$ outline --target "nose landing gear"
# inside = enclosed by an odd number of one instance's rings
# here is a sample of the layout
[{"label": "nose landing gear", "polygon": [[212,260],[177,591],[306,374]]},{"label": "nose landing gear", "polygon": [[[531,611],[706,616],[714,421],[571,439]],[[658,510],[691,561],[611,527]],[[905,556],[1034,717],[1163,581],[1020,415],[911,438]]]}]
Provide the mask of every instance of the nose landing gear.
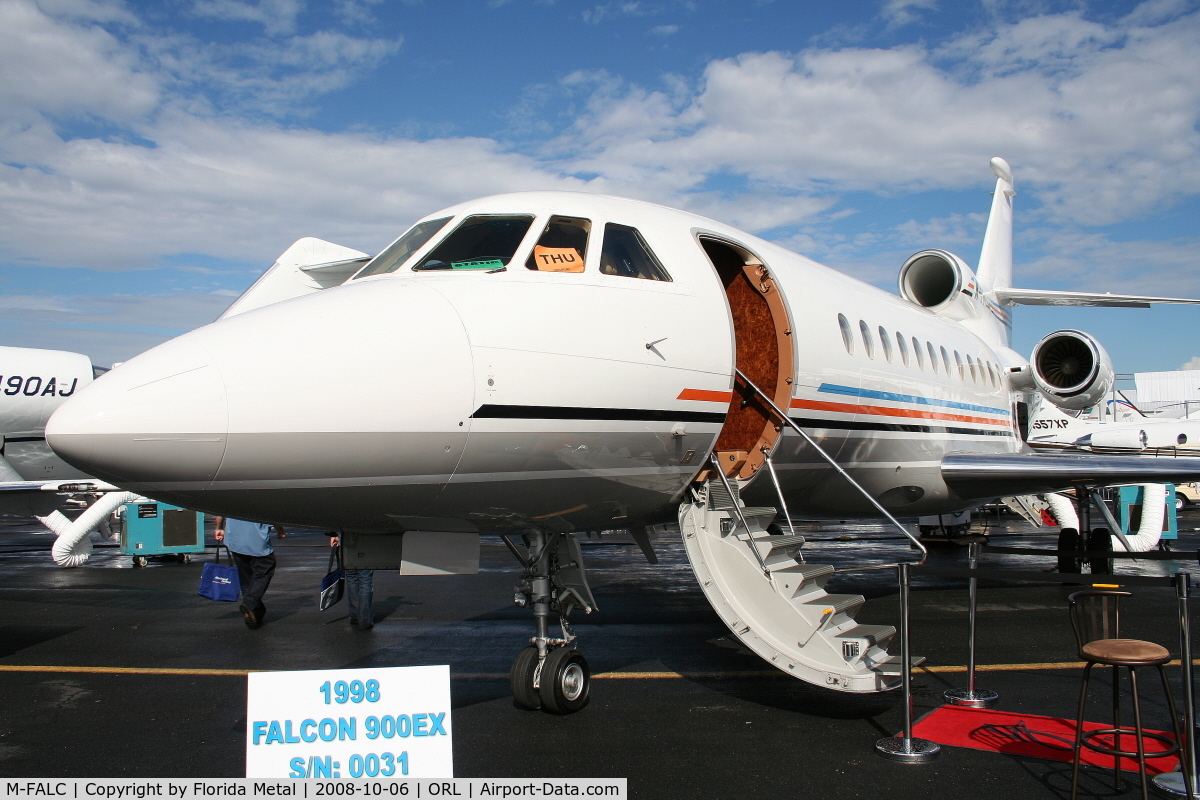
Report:
[{"label": "nose landing gear", "polygon": [[[581,550],[573,535],[534,530],[523,535],[522,545],[515,545],[508,534],[501,537],[523,567],[522,579],[516,588],[514,600],[519,606],[532,608],[536,629],[530,645],[517,654],[510,672],[510,683],[516,706],[530,710],[541,709],[549,713],[568,714],[583,709],[590,697],[590,669],[586,660],[573,644],[576,638],[567,620],[570,610],[578,608],[589,614],[597,608],[585,577]],[[557,614],[563,636],[552,639],[549,634],[551,613]]]}]

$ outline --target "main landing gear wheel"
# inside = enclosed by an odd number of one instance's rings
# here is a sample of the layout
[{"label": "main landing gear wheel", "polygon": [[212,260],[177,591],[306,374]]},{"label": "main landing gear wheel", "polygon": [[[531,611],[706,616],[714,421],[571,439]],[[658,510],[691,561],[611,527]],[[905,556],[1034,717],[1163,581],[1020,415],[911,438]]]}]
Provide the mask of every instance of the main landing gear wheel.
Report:
[{"label": "main landing gear wheel", "polygon": [[568,714],[579,710],[588,704],[590,693],[590,670],[585,658],[576,650],[564,647],[553,650],[546,658],[541,675],[539,692],[543,709],[552,714]]},{"label": "main landing gear wheel", "polygon": [[530,645],[522,650],[515,659],[510,671],[510,684],[515,704],[522,709],[531,710],[536,710],[541,707],[541,700],[538,691],[534,686],[534,676],[539,662],[537,646]]}]

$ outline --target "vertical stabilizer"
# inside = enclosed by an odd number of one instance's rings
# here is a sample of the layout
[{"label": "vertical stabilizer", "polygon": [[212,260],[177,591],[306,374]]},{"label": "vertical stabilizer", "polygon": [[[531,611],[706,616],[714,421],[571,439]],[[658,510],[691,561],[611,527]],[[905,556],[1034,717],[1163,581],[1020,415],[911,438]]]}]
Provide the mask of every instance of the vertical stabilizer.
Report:
[{"label": "vertical stabilizer", "polygon": [[997,178],[991,208],[976,272],[981,292],[1012,288],[1012,233],[1014,185],[1011,169],[1004,159],[997,157],[990,160],[991,169]]}]

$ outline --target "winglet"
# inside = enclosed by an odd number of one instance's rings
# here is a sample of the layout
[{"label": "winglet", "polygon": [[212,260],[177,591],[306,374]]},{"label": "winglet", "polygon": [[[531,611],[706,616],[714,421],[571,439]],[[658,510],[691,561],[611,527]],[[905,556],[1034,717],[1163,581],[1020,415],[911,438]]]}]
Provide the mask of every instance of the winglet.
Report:
[{"label": "winglet", "polygon": [[1015,194],[1012,171],[1007,162],[998,156],[990,160],[990,166],[997,179],[988,221],[976,272],[980,290],[986,292],[1012,287],[1012,246],[1013,198]]}]

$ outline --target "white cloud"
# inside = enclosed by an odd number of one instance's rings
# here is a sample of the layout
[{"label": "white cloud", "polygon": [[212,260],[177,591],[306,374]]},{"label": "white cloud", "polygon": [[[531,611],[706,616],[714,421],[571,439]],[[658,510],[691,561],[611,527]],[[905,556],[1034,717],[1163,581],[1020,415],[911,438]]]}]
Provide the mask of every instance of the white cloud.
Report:
[{"label": "white cloud", "polygon": [[1190,360],[1183,364],[1178,368],[1181,370],[1200,370],[1200,356],[1193,356]]},{"label": "white cloud", "polygon": [[987,220],[987,213],[953,214],[949,216],[922,221],[910,220],[895,227],[895,231],[900,242],[922,248],[939,248],[946,249],[957,246],[970,245],[979,246]]},{"label": "white cloud", "polygon": [[[564,134],[517,152],[488,137],[415,139],[362,133],[324,132],[263,121],[263,111],[296,109],[300,101],[344,85],[396,52],[397,40],[358,38],[336,31],[283,35],[302,13],[299,3],[205,2],[195,8],[222,18],[261,16],[279,36],[250,43],[219,44],[153,31],[130,17],[102,28],[95,22],[117,19],[119,6],[84,0],[56,0],[62,16],[52,17],[27,0],[0,0],[0,247],[11,260],[117,269],[147,266],[172,253],[191,252],[264,265],[300,235],[313,235],[371,251],[421,214],[469,197],[511,190],[557,188],[626,194],[684,207],[758,231],[788,228],[789,241],[875,274],[861,253],[941,242],[958,249],[977,240],[981,213],[966,213],[843,237],[799,226],[854,211],[828,212],[850,191],[910,192],[987,186],[986,159],[1004,154],[1016,168],[1018,189],[1041,198],[1053,219],[1089,224],[1136,216],[1194,190],[1200,175],[1200,82],[1200,15],[1181,16],[1162,3],[1105,26],[1074,15],[1043,16],[989,27],[934,51],[921,47],[809,49],[796,53],[752,53],[711,62],[698,84],[673,76],[662,91],[631,85],[606,72],[573,73],[554,89],[540,87],[521,108],[529,131],[540,134],[539,105],[575,108]],[[1045,234],[1039,268],[1066,281],[1095,280],[1196,286],[1184,271],[1185,243],[1114,244],[1103,238]],[[67,139],[55,120],[66,114],[102,116],[120,129],[103,137]],[[659,13],[662,4],[627,2],[595,6],[595,15]],[[732,175],[738,190],[713,191],[711,178]],[[1160,272],[1120,272],[1121,258]],[[558,91],[568,94],[568,104],[538,100]],[[897,3],[895,13],[914,13],[925,5]],[[40,65],[30,79],[25,64]]]},{"label": "white cloud", "polygon": [[304,3],[298,0],[221,0],[195,0],[191,11],[198,16],[229,21],[244,21],[262,24],[265,32],[271,35],[291,33],[295,30],[297,18],[304,8]]},{"label": "white cloud", "polygon": [[659,25],[650,29],[649,33],[652,35],[665,37],[673,35],[679,31],[681,25],[675,24],[671,24],[667,25]]},{"label": "white cloud", "polygon": [[1073,288],[1085,291],[1108,291],[1120,294],[1148,295],[1184,298],[1200,298],[1200,272],[1196,268],[1196,254],[1200,249],[1200,239],[1114,241],[1102,233],[1047,228],[1043,229],[1025,229],[1022,241],[1039,247],[1043,254],[1034,260],[1014,264],[1014,283],[1035,288]]},{"label": "white cloud", "polygon": [[797,54],[755,53],[710,62],[701,85],[682,107],[660,94],[631,86],[620,93],[600,92],[559,148],[580,153],[573,168],[603,174],[639,172],[651,180],[669,179],[682,186],[693,176],[723,169],[800,191],[959,188],[979,184],[981,167],[993,155],[1004,155],[1016,168],[1018,184],[1034,185],[1055,219],[1096,225],[1136,216],[1194,190],[1200,179],[1200,82],[1200,15],[1194,14],[1155,27],[1105,26],[1071,15],[1038,17],[966,37],[937,52],[913,45],[884,49],[808,49]]},{"label": "white cloud", "polygon": [[79,118],[89,116],[125,121],[138,118],[152,110],[161,99],[157,80],[140,69],[136,55],[103,28],[87,24],[64,24],[54,21],[27,0],[0,0],[0,119],[9,125],[23,126],[36,123],[42,114]]},{"label": "white cloud", "polygon": [[607,19],[624,16],[644,16],[655,12],[644,3],[636,0],[627,0],[620,2],[611,2],[595,6],[582,12],[582,18],[586,23],[597,24]]},{"label": "white cloud", "polygon": [[881,9],[881,15],[890,27],[898,27],[918,21],[921,17],[917,10],[934,10],[937,6],[936,0],[886,0]]}]

